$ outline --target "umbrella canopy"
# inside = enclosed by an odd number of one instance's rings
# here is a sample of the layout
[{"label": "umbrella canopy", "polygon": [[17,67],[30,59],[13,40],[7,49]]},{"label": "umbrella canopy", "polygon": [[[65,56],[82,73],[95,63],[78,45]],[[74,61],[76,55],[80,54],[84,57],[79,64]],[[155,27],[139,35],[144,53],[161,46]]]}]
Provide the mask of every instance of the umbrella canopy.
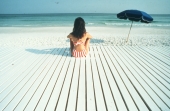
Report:
[{"label": "umbrella canopy", "polygon": [[125,11],[118,13],[117,16],[119,19],[128,19],[132,21],[140,21],[145,23],[149,23],[153,21],[153,19],[150,15],[145,12],[137,10],[125,10]]},{"label": "umbrella canopy", "polygon": [[[137,10],[125,10],[125,11],[118,13],[117,16],[119,19],[126,19],[124,20],[129,19],[131,22],[132,20],[132,23],[130,29],[131,31],[131,29],[133,22],[133,21],[137,21],[138,22],[139,21],[145,23],[149,23],[153,21],[153,19],[150,15],[145,12]],[[130,31],[129,31],[128,37],[126,41],[127,42],[129,37]]]}]

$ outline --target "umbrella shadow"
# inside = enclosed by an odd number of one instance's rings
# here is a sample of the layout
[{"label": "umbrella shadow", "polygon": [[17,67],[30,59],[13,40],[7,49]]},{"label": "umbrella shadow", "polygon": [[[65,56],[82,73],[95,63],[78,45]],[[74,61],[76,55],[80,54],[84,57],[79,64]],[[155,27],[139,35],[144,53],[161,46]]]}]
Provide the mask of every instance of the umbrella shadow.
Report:
[{"label": "umbrella shadow", "polygon": [[25,49],[26,51],[36,54],[47,54],[56,55],[67,56],[71,56],[71,54],[69,50],[66,50],[69,48],[56,48],[42,49],[35,49],[31,48],[33,49]]}]

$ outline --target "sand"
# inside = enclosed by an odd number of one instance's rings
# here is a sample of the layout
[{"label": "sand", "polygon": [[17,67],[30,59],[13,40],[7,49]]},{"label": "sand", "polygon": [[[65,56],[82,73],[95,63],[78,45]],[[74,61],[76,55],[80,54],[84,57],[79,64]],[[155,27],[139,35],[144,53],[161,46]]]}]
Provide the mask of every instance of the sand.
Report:
[{"label": "sand", "polygon": [[[111,45],[118,46],[122,46],[126,45],[131,46],[170,46],[170,28],[168,27],[163,27],[165,28],[160,27],[156,28],[150,27],[137,27],[133,26],[131,30],[130,35],[128,42],[128,43],[125,42],[129,32],[129,27],[86,27],[87,32],[89,32],[93,37],[93,39],[91,39],[91,44],[89,44],[93,46],[95,45],[97,46],[102,45],[106,45],[110,46]],[[65,46],[69,46],[69,40],[67,39],[67,35],[72,31],[72,27],[0,27],[0,47],[52,47]]]}]

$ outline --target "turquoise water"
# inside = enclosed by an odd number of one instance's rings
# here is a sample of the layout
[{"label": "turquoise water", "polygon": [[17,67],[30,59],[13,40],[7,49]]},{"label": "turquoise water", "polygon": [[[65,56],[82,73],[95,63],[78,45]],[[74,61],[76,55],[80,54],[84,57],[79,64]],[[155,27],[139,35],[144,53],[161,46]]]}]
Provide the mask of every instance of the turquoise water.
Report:
[{"label": "turquoise water", "polygon": [[[116,14],[92,14],[88,13],[80,14],[73,14],[69,13],[71,14],[4,14],[0,14],[0,27],[52,27],[69,26],[73,26],[75,18],[80,17],[84,18],[85,22],[86,22],[86,26],[99,26],[114,27],[129,26],[131,25],[131,21],[127,20],[122,20],[117,18]],[[152,16],[154,20],[153,22],[148,24],[139,22],[135,22],[134,21],[133,26],[142,27],[140,26],[151,27],[170,27],[170,15],[164,15],[158,14],[160,15],[150,15]]]}]

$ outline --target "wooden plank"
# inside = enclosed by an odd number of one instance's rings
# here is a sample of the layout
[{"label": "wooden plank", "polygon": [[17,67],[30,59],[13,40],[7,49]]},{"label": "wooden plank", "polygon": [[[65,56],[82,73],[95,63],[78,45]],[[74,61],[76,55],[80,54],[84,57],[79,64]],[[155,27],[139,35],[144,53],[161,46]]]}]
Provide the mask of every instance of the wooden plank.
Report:
[{"label": "wooden plank", "polygon": [[72,81],[70,88],[69,95],[66,108],[67,111],[72,111],[76,110],[77,106],[78,91],[79,83],[78,84],[79,78],[80,70],[79,72],[80,64],[80,58],[76,58],[74,69]]},{"label": "wooden plank", "polygon": [[[164,100],[164,98],[161,99],[159,96],[159,94],[158,94],[159,91],[161,94],[162,92],[160,92],[160,90],[152,82],[147,76],[146,74],[149,74],[149,72],[145,69],[145,65],[144,66],[140,64],[143,63],[137,59],[137,56],[135,56],[135,53],[128,53],[127,51],[126,53],[123,54],[126,54],[126,55],[133,62],[133,66],[135,70],[137,71],[137,73],[136,76],[138,76],[138,77],[135,78],[141,78],[141,81],[140,81],[143,86],[147,92],[158,106],[159,105],[160,108],[161,108],[161,110],[165,110],[165,109],[168,109],[167,105],[164,103],[164,101],[161,100]],[[127,55],[126,53],[128,53]],[[126,51],[126,50],[125,50]],[[138,75],[139,75],[139,76]],[[166,99],[166,98],[165,99]]]},{"label": "wooden plank", "polygon": [[[16,65],[15,63],[16,63],[16,61],[19,61],[20,60],[20,61],[23,60],[23,58],[25,58],[27,53],[25,53],[25,51],[21,51],[19,53],[12,55],[9,58],[1,60],[2,62],[0,63],[0,67],[2,67],[0,70],[1,72],[8,68],[8,67],[11,67],[12,69],[13,65]],[[3,66],[3,67],[2,66]],[[12,66],[12,67],[11,66]]]},{"label": "wooden plank", "polygon": [[155,52],[158,52],[162,54],[168,58],[170,59],[170,54],[169,50],[170,52],[170,47],[166,46],[167,47],[152,47],[150,48],[154,49]]},{"label": "wooden plank", "polygon": [[[161,59],[165,60],[169,63],[170,59],[170,57],[166,55],[163,54],[162,51],[156,51],[152,49],[154,48],[145,48],[145,50],[147,50],[153,54],[156,54],[156,56],[161,58]],[[169,65],[170,65],[170,64],[169,64]]]},{"label": "wooden plank", "polygon": [[169,71],[170,73],[170,66],[167,65],[160,61],[156,58],[153,56],[149,54],[145,51],[140,48],[138,48],[137,51],[139,51],[144,52],[142,54],[147,58],[150,60],[152,60],[152,65],[155,66],[160,66],[158,67],[160,71],[161,71],[167,76],[170,78]]},{"label": "wooden plank", "polygon": [[29,73],[34,75],[29,79],[29,80],[26,85],[28,86],[23,88],[27,88],[26,89],[23,93],[22,92],[23,96],[15,108],[15,110],[24,110],[27,105],[28,103],[29,105],[29,102],[34,95],[34,94],[39,86],[41,82],[45,76],[45,75],[46,74],[42,73],[45,69],[50,63],[50,60],[52,60],[53,56],[58,55],[61,53],[61,49],[59,49],[59,51],[58,49],[56,53],[55,51],[50,54],[48,54],[46,58],[43,58],[46,60],[41,61],[41,63],[37,65],[36,66],[32,72]]},{"label": "wooden plank", "polygon": [[[140,56],[146,61],[150,64],[151,69],[155,69],[154,70],[157,74],[158,75],[163,79],[166,80],[167,83],[170,83],[169,80],[170,82],[170,73],[169,75],[170,70],[169,70],[165,67],[164,66],[164,65],[158,62],[154,59],[152,59],[152,58],[149,54],[148,56],[145,52],[139,55]],[[140,51],[141,53],[141,50],[139,49],[132,48],[134,49],[131,50],[136,51]]]},{"label": "wooden plank", "polygon": [[[169,57],[165,54],[169,54],[167,48],[161,47],[158,50],[155,46],[148,49],[137,47],[121,47],[91,46],[89,55],[85,58],[80,58],[76,59],[68,54],[69,49],[63,50],[63,48],[55,48],[47,49],[50,51],[44,51],[44,47],[40,52],[34,51],[36,52],[28,53],[22,50],[24,49],[8,50],[4,49],[3,54],[10,52],[10,54],[14,54],[16,59],[19,54],[15,54],[20,50],[23,54],[22,58],[18,58],[15,63],[18,65],[12,67],[10,66],[0,72],[6,72],[0,75],[0,82],[3,81],[1,77],[6,77],[6,79],[0,87],[0,110],[8,111],[13,110],[38,110],[36,111],[43,110],[49,111],[50,110],[62,111],[67,110],[95,111],[99,110],[103,111],[108,110],[120,110],[124,111],[129,110],[157,110],[170,110],[170,105],[167,103],[170,103],[170,84],[169,72],[170,68],[166,61]],[[12,61],[12,57],[6,61],[3,62],[2,67]],[[28,57],[24,61],[20,62],[24,57]],[[164,57],[167,56],[164,60],[158,57]],[[19,69],[22,65],[23,69]],[[8,69],[13,69],[9,71]]]},{"label": "wooden plank", "polygon": [[91,62],[93,79],[94,87],[95,99],[97,108],[96,106],[96,110],[101,111],[106,111],[105,101],[104,100],[104,96],[102,92],[102,87],[100,81],[99,75],[98,72],[99,74],[97,67],[95,54],[93,53],[95,53],[93,47],[91,49],[91,56],[90,54],[91,58]]},{"label": "wooden plank", "polygon": [[[13,52],[17,49],[15,48],[4,48],[5,51],[6,49],[6,53],[4,54],[0,53],[0,57],[1,55],[0,60],[1,61],[0,65],[1,63],[0,68],[0,78],[2,76],[4,71],[3,72],[4,67],[2,67],[2,64],[7,61],[10,57],[7,57],[8,54]],[[13,50],[12,51],[12,49],[13,49]],[[8,58],[5,58],[6,57]],[[12,65],[12,64],[11,63],[11,65]],[[9,69],[8,68],[8,70],[9,70]]]},{"label": "wooden plank", "polygon": [[[156,53],[164,57],[165,58],[169,59],[170,61],[170,56],[168,56],[168,53],[164,53],[166,49],[164,49],[160,47],[155,47],[157,48],[153,47],[148,47],[149,50],[151,50]],[[167,47],[167,50],[168,48],[170,52],[170,48]],[[162,49],[162,50],[161,51],[161,49]]]},{"label": "wooden plank", "polygon": [[[66,62],[66,60],[68,53],[67,54],[68,49],[67,48],[63,56],[60,56],[60,61],[55,60],[55,61],[48,73],[48,76],[51,72],[52,74],[51,78],[47,81],[49,83],[45,84],[44,85],[44,86],[46,85],[46,87],[38,103],[37,104],[36,108],[34,110],[40,111],[41,110],[45,110],[46,107],[48,103],[50,97],[52,98],[54,97],[50,96],[55,94],[55,95],[54,99],[55,98],[59,97],[61,90],[64,80],[65,76],[68,66],[68,65],[70,61],[68,59]],[[57,105],[57,100],[53,102],[54,105]],[[50,108],[52,109],[50,110],[54,110],[55,108],[55,106]],[[59,56],[57,59],[59,60]],[[42,82],[44,83],[44,81]]]},{"label": "wooden plank", "polygon": [[[7,62],[3,64],[1,69],[1,73],[0,77],[2,78],[4,76],[8,76],[8,77],[12,75],[13,74],[8,75],[10,70],[10,72],[15,72],[14,69],[15,71],[17,66],[18,67],[20,65],[25,63],[25,61],[28,61],[26,60],[30,58],[30,56],[34,55],[31,53],[26,53],[25,55],[21,56],[19,56],[17,60],[12,60],[14,61]],[[26,59],[24,58],[28,58]]]},{"label": "wooden plank", "polygon": [[170,59],[170,54],[169,50],[170,52],[170,47],[168,46],[163,48],[165,49],[164,54],[167,55]]},{"label": "wooden plank", "polygon": [[117,72],[112,74],[115,74],[113,75],[117,84],[122,95],[122,99],[123,98],[128,110],[130,110],[134,111],[138,110],[134,102],[134,101],[131,96],[125,84],[120,75],[122,73],[124,73],[122,69],[121,68],[121,67],[116,60],[114,56],[115,54],[114,52],[109,49],[105,48],[106,51],[109,56],[111,61],[112,61],[113,67],[115,67]]},{"label": "wooden plank", "polygon": [[[55,106],[56,108],[56,111],[62,111],[66,110],[67,103],[68,99],[71,86],[72,82],[74,68],[75,62],[75,58],[69,56],[68,58],[71,59],[70,63],[68,67],[68,72],[67,70],[65,81],[64,81],[60,96],[59,98],[56,98],[55,93],[52,93],[52,95],[49,100],[48,104],[45,110],[48,111],[52,109],[52,110],[55,109]],[[56,102],[58,99],[58,103],[57,106],[56,106]]]},{"label": "wooden plank", "polygon": [[[156,110],[156,111],[160,110],[159,108],[149,96],[142,85],[139,81],[140,81],[140,78],[135,78],[134,74],[135,76],[137,72],[135,71],[138,70],[133,68],[133,63],[131,63],[131,61],[125,54],[124,50],[122,50],[122,47],[114,47],[115,50],[116,48],[117,56],[118,54],[120,58],[123,63],[122,62],[122,67],[126,73],[126,75],[129,80],[135,89],[136,91],[133,92],[137,92],[140,97],[142,100],[142,101],[138,101],[137,99],[136,104],[138,105],[143,104],[143,105],[145,104],[149,111],[150,110]],[[143,109],[141,105],[140,110],[145,110],[147,109]],[[134,88],[132,88],[128,87],[130,90]],[[135,97],[136,99],[136,96],[132,96]],[[139,103],[141,102],[144,101],[142,102],[144,103]]]},{"label": "wooden plank", "polygon": [[111,61],[109,56],[103,46],[97,49],[102,51],[100,52],[103,52],[103,54],[100,54],[100,56],[102,60],[103,65],[107,76],[108,82],[109,80],[110,87],[112,91],[113,94],[112,94],[114,98],[117,109],[121,111],[126,111],[127,109],[123,99],[121,95],[121,92],[119,92],[119,87],[118,87],[113,75],[115,74],[113,73],[117,73],[116,70],[113,65]]},{"label": "wooden plank", "polygon": [[131,73],[120,59],[120,56],[119,55],[124,53],[122,52],[119,53],[121,54],[118,53],[120,50],[119,51],[115,49],[117,48],[115,47],[113,48],[111,48],[113,49],[109,51],[114,51],[114,56],[117,61],[121,67],[123,71],[123,72],[120,73],[120,75],[125,84],[127,88],[127,89],[132,97],[139,110],[144,110],[144,111],[148,110],[147,106],[146,106],[141,97],[137,91],[131,80],[129,79],[128,75],[132,74]]},{"label": "wooden plank", "polygon": [[[56,63],[59,64],[57,63],[61,62],[61,64],[64,62],[65,58],[63,59],[62,60],[62,56],[66,49],[64,48],[62,48],[60,54],[57,56],[55,56],[51,55],[54,56],[50,58],[50,62],[48,64],[43,70],[43,71],[38,79],[37,81],[36,79],[36,83],[33,84],[37,84],[38,87],[37,88],[29,101],[29,102],[24,109],[26,111],[35,110],[35,108],[37,105],[37,104],[40,100],[42,96],[42,95],[44,92],[53,73],[49,72],[51,68],[53,65],[55,66],[57,64],[53,64],[56,62],[54,61],[58,61]],[[59,73],[60,72],[56,72],[58,76]],[[58,65],[61,67],[62,65]]]},{"label": "wooden plank", "polygon": [[[157,69],[153,67],[152,62],[151,60],[150,65],[148,62],[150,61],[149,57],[148,59],[144,59],[148,57],[143,56],[145,55],[141,56],[142,54],[138,52],[135,53],[135,51],[133,49],[129,50],[127,49],[129,52],[132,51],[131,53],[134,53],[135,57],[136,56],[137,59],[138,57],[138,60],[143,61],[139,63],[144,67],[146,67],[145,68],[149,73],[146,75],[150,78],[151,82],[152,80],[154,84],[166,94],[166,96],[170,97],[168,96],[170,93],[170,86],[168,82],[164,80],[166,80],[167,79],[163,79],[159,76],[157,75],[161,73],[162,72],[156,72],[158,71]],[[135,55],[135,54],[139,54],[137,55]],[[146,68],[147,65],[148,68]]]},{"label": "wooden plank", "polygon": [[4,57],[0,59],[1,61],[0,66],[4,66],[2,65],[5,64],[14,60],[17,58],[18,60],[18,57],[24,55],[22,54],[26,54],[24,53],[26,52],[21,49],[16,50],[16,48],[13,52],[12,50],[12,53],[5,55],[2,56]]},{"label": "wooden plank", "polygon": [[77,106],[76,110],[78,111],[82,110],[80,111],[86,111],[86,89],[85,85],[86,87],[85,82],[85,58],[79,58],[81,59],[80,64],[80,71],[79,80],[78,93],[77,102]]},{"label": "wooden plank", "polygon": [[18,54],[22,49],[18,48],[20,49],[16,48],[12,48],[8,49],[10,48],[4,48],[7,50],[4,54],[3,52],[2,55],[0,57],[1,57],[0,60],[0,61],[5,60],[12,59],[10,58],[16,55],[14,54]]},{"label": "wooden plank", "polygon": [[6,51],[4,47],[1,47],[0,50],[0,54],[6,52],[7,50]]},{"label": "wooden plank", "polygon": [[86,69],[86,103],[87,101],[86,106],[87,104],[86,108],[87,106],[87,111],[96,111],[96,106],[97,108],[95,98],[94,84],[92,74],[92,68],[90,60],[91,59],[90,54],[91,56],[90,52],[91,54],[92,46],[89,51],[89,53],[87,57],[86,58],[86,64],[85,62],[86,66],[85,65]]},{"label": "wooden plank", "polygon": [[[40,57],[39,58],[39,59],[32,64],[32,68],[31,66],[25,73],[24,71],[24,74],[28,74],[29,75],[24,78],[23,79],[20,83],[21,84],[18,84],[16,88],[12,90],[12,92],[5,98],[6,99],[2,101],[2,104],[7,105],[8,103],[9,107],[6,107],[8,111],[8,108],[13,110],[20,101],[22,101],[22,100],[25,95],[26,92],[27,94],[28,89],[31,87],[34,82],[34,81],[35,80],[31,81],[33,78],[34,77],[38,76],[39,72],[38,74],[35,73],[39,67],[43,64],[46,59],[47,61],[47,59],[49,55],[47,56],[48,55],[44,55]],[[23,104],[28,104],[24,102],[22,102],[24,103],[20,102]],[[23,107],[25,106],[20,105]],[[3,108],[2,106],[1,108]],[[45,56],[47,57],[44,57]]]},{"label": "wooden plank", "polygon": [[[14,70],[12,69],[8,69],[8,72],[2,72],[4,76],[1,77],[2,81],[1,79],[0,89],[0,93],[4,90],[6,90],[4,89],[13,83],[13,82],[21,76],[23,76],[22,71],[23,73],[26,69],[23,67],[27,67],[31,64],[33,63],[29,61],[34,61],[34,58],[30,58],[35,55],[32,54],[30,55],[27,54],[25,57],[27,57],[27,59],[22,60],[23,58],[22,59],[18,61],[17,65],[14,66]],[[22,61],[22,62],[19,63],[19,61]],[[21,68],[22,67],[24,68]],[[21,73],[18,73],[19,72]]]},{"label": "wooden plank", "polygon": [[101,88],[102,86],[102,91],[103,93],[106,106],[106,110],[112,111],[116,111],[117,110],[115,104],[112,94],[111,90],[108,83],[106,75],[103,64],[101,60],[101,57],[100,57],[102,54],[101,50],[98,50],[95,46],[94,48],[93,46],[96,60],[96,62],[98,70],[99,74],[98,72],[99,76],[98,74],[100,80]]},{"label": "wooden plank", "polygon": [[152,55],[152,56],[156,58],[160,61],[164,63],[169,66],[170,66],[170,60],[159,54],[153,51],[148,49],[145,47],[139,47],[142,49],[146,51],[147,51],[147,53]]},{"label": "wooden plank", "polygon": [[[0,101],[2,101],[5,97],[6,96],[19,84],[20,84],[20,81],[28,75],[23,73],[24,72],[26,72],[29,68],[29,66],[30,68],[32,64],[33,65],[35,60],[39,57],[38,56],[32,55],[33,56],[29,56],[29,58],[25,59],[26,60],[19,65],[17,65],[19,66],[15,68],[19,70],[17,70],[14,72],[9,71],[11,75],[12,74],[14,74],[12,73],[17,74],[10,80],[6,81],[6,82],[2,87],[1,85],[0,90],[1,88],[0,93],[2,96],[0,96]],[[25,67],[27,68],[22,68],[22,69],[21,71],[20,67]],[[32,61],[34,62],[29,62]],[[4,75],[6,75],[5,73]]]},{"label": "wooden plank", "polygon": [[[131,81],[134,86],[134,87],[136,91],[140,96],[144,102],[147,102],[145,103],[149,108],[150,106],[150,109],[154,111],[155,109],[156,111],[160,110],[149,96],[142,86],[138,81],[139,80],[132,75],[135,74],[136,76],[136,73],[134,69],[132,68],[134,67],[129,67],[129,66],[133,65],[128,62],[125,61],[127,60],[123,58],[127,58],[125,54],[123,54],[125,53],[121,51],[120,55],[119,53],[120,59],[124,59],[121,61],[123,62],[125,66],[123,66],[128,68],[124,68],[125,73],[126,71],[126,75],[130,80],[128,81]],[[112,68],[114,68],[110,66],[112,65],[108,65]],[[117,105],[122,105],[118,103]],[[107,52],[104,52],[104,53],[105,54]],[[116,99],[115,99],[116,101],[118,100]],[[102,50],[104,51],[106,50]]]},{"label": "wooden plank", "polygon": [[0,60],[4,59],[7,55],[13,52],[14,50],[11,49],[13,48],[1,48],[0,52],[1,50],[0,55]]},{"label": "wooden plank", "polygon": [[[156,61],[157,58],[156,57],[152,55],[147,55],[146,51],[145,53],[144,51],[143,49],[144,55],[143,53],[143,58],[141,54],[141,59],[142,57],[145,62],[146,60],[146,63],[150,64],[150,69],[153,69],[158,75],[169,83],[170,77],[169,76],[169,72],[170,70],[163,66],[164,65],[165,65],[165,63],[163,64],[162,62],[162,64]],[[140,48],[139,50],[134,48],[132,48],[133,51],[137,50],[135,51],[140,51]],[[155,57],[155,60],[154,58]]]}]

